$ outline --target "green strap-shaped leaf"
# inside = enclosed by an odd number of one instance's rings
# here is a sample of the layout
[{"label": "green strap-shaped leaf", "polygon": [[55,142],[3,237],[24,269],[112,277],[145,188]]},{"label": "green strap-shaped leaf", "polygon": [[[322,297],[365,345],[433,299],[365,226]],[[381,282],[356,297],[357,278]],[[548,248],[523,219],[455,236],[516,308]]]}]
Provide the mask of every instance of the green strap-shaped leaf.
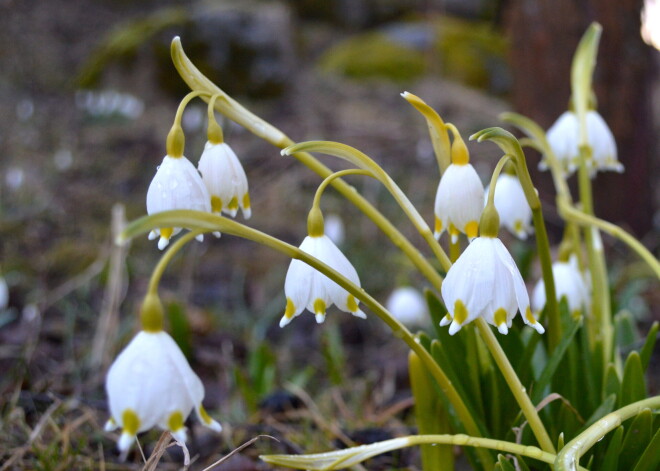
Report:
[{"label": "green strap-shaped leaf", "polygon": [[660,467],[660,427],[656,432],[637,463],[633,471],[657,471]]},{"label": "green strap-shaped leaf", "polygon": [[568,348],[572,343],[575,335],[579,329],[582,321],[576,321],[565,333],[559,344],[550,357],[540,377],[535,386],[532,396],[532,402],[537,403],[543,398],[544,392],[552,379],[556,371]]},{"label": "green strap-shaped leaf", "polygon": [[584,430],[603,417],[613,411],[616,404],[617,398],[616,394],[611,394],[604,400],[586,421],[582,430]]},{"label": "green strap-shaped leaf", "polygon": [[660,323],[657,321],[653,323],[650,329],[645,342],[640,352],[640,356],[642,364],[642,367],[645,372],[648,367],[649,363],[657,339],[658,331],[660,328]]},{"label": "green strap-shaped leaf", "polygon": [[609,444],[605,453],[600,467],[601,471],[617,471],[618,469],[619,457],[623,438],[624,428],[619,426],[612,435]]},{"label": "green strap-shaped leaf", "polygon": [[608,397],[612,395],[617,396],[621,393],[621,381],[615,366],[613,363],[610,363],[607,368],[603,384],[603,388],[602,397]]},{"label": "green strap-shaped leaf", "polygon": [[645,409],[632,420],[632,423],[625,434],[622,445],[619,461],[619,469],[626,470],[633,469],[642,454],[651,440],[652,434],[653,412],[649,409]]},{"label": "green strap-shaped leaf", "polygon": [[643,369],[639,353],[633,351],[629,354],[624,367],[624,372],[621,387],[621,392],[619,406],[620,407],[642,400],[647,397],[646,387],[645,382]]},{"label": "green strap-shaped leaf", "polygon": [[506,457],[501,454],[498,454],[498,461],[496,465],[496,469],[498,465],[500,467],[499,469],[503,471],[516,471],[514,466],[513,465]]}]

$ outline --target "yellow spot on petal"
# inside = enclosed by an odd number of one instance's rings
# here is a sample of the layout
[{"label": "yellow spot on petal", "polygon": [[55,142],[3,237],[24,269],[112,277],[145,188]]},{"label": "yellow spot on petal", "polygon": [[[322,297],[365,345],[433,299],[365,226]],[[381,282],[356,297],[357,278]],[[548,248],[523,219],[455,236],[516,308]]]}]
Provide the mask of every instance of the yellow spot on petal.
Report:
[{"label": "yellow spot on petal", "polygon": [[171,228],[160,228],[160,235],[161,237],[166,239],[170,239],[173,233],[173,228],[169,227]]},{"label": "yellow spot on petal", "polygon": [[449,225],[448,231],[450,235],[454,236],[458,236],[460,232],[454,225],[455,224],[451,223]]},{"label": "yellow spot on petal", "polygon": [[435,219],[435,226],[434,231],[439,234],[443,229],[443,224],[441,220],[436,216]]},{"label": "yellow spot on petal", "polygon": [[352,294],[349,294],[347,298],[347,307],[350,312],[354,312],[358,311],[359,308],[357,303],[356,300]]},{"label": "yellow spot on petal", "polygon": [[203,406],[203,405],[200,404],[199,409],[198,408],[199,415],[203,423],[207,425],[212,424],[213,420],[209,415]]},{"label": "yellow spot on petal", "polygon": [[140,421],[135,411],[129,408],[123,411],[122,415],[122,419],[123,431],[128,434],[132,436],[136,435],[140,427]]},{"label": "yellow spot on petal", "polygon": [[167,424],[169,430],[175,432],[183,428],[184,424],[183,414],[177,410],[171,414],[168,420]]},{"label": "yellow spot on petal", "polygon": [[214,195],[212,196],[211,197],[211,204],[212,212],[216,213],[220,213],[222,209],[222,200],[219,196]]},{"label": "yellow spot on petal", "polygon": [[464,323],[468,316],[468,312],[465,306],[461,300],[456,300],[454,307],[454,314],[453,321],[461,325]]},{"label": "yellow spot on petal", "polygon": [[239,206],[237,197],[233,197],[230,201],[227,207],[228,210],[231,211],[237,210]]},{"label": "yellow spot on petal", "polygon": [[478,222],[476,221],[471,221],[466,224],[465,228],[465,232],[466,234],[469,238],[473,238],[477,237],[478,233]]},{"label": "yellow spot on petal", "polygon": [[289,298],[287,298],[287,302],[284,315],[287,319],[291,319],[292,318],[294,314],[296,309],[294,304],[292,300]]},{"label": "yellow spot on petal", "polygon": [[242,207],[245,209],[249,209],[251,206],[250,198],[249,193],[246,193],[243,197],[243,203]]},{"label": "yellow spot on petal", "polygon": [[501,326],[499,325],[505,324],[506,326],[507,316],[507,312],[502,308],[500,308],[495,311],[494,316],[494,322],[496,326]]},{"label": "yellow spot on petal", "polygon": [[321,299],[316,299],[314,302],[313,306],[315,314],[325,314],[326,309],[326,305],[324,301]]},{"label": "yellow spot on petal", "polygon": [[523,224],[521,220],[516,220],[514,223],[514,231],[517,235],[518,234],[523,232]]},{"label": "yellow spot on petal", "polygon": [[530,307],[527,307],[525,315],[526,320],[532,325],[537,323],[537,321],[533,315],[532,311],[531,311]]}]

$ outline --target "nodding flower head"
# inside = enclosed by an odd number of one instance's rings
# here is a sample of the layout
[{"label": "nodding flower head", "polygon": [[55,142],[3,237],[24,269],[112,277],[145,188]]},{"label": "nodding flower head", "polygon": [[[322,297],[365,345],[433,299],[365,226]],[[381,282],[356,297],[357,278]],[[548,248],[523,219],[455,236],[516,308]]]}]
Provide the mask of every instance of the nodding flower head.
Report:
[{"label": "nodding flower head", "polygon": [[[617,149],[613,134],[600,114],[594,110],[589,110],[586,115],[587,133],[588,141],[592,151],[591,159],[587,160],[587,167],[593,176],[596,171],[610,170],[623,173],[624,167],[617,159]],[[579,121],[575,111],[565,111],[550,128],[547,133],[548,142],[558,160],[569,174],[573,173],[579,166],[579,146],[580,142]],[[541,170],[547,169],[547,163],[543,161],[538,165]]]},{"label": "nodding flower head", "polygon": [[451,324],[448,331],[452,336],[464,325],[480,317],[496,327],[502,335],[507,333],[518,310],[521,312],[524,322],[536,329],[539,333],[543,333],[544,329],[531,312],[528,293],[521,275],[513,259],[501,241],[495,237],[482,236],[473,240],[449,270],[441,288],[442,296],[449,312],[442,320],[440,325]]},{"label": "nodding flower head", "polygon": [[[556,297],[559,302],[564,297],[566,297],[569,310],[574,316],[579,316],[583,310],[589,306],[590,300],[590,293],[586,282],[579,269],[576,257],[573,254],[568,261],[561,261],[555,262],[552,266],[552,271],[555,284]],[[537,283],[532,294],[532,307],[535,313],[542,311],[546,303],[545,284],[542,278]]]},{"label": "nodding flower head", "polygon": [[247,178],[239,159],[229,145],[223,142],[215,143],[208,141],[198,163],[198,167],[210,196],[212,211],[216,213],[224,212],[234,217],[240,207],[245,218],[250,218],[251,212]]},{"label": "nodding flower head", "polygon": [[460,232],[464,233],[470,238],[477,237],[480,217],[483,208],[484,190],[482,183],[473,166],[469,163],[459,164],[453,163],[447,167],[443,174],[438,187],[435,202],[435,235],[437,239],[446,229],[455,242]]},{"label": "nodding flower head", "polygon": [[[322,323],[325,318],[326,309],[334,304],[342,311],[349,312],[358,317],[366,318],[365,314],[359,309],[358,302],[355,297],[328,277],[302,261],[293,259],[291,263],[286,276],[284,289],[287,301],[285,312],[280,322],[280,327],[284,327],[295,317],[301,314],[306,308],[315,314],[318,323]],[[317,258],[347,278],[356,285],[360,286],[360,280],[354,267],[327,235],[308,235],[300,246],[301,250]]]},{"label": "nodding flower head", "polygon": [[[166,154],[149,187],[147,194],[147,214],[152,214],[164,211],[182,209],[210,212],[211,208],[209,194],[198,172],[190,161],[185,157],[172,157]],[[168,244],[170,238],[181,230],[181,228],[157,228],[149,234],[149,239],[159,238],[158,246],[162,251]]]},{"label": "nodding flower head", "polygon": [[[519,179],[515,176],[503,173],[498,178],[495,189],[494,202],[495,206],[500,218],[500,225],[505,227],[513,234],[520,239],[526,239],[529,233],[533,232],[532,219],[532,211],[528,203]],[[486,202],[488,193],[490,188],[486,188],[484,201]]]},{"label": "nodding flower head", "polygon": [[106,390],[108,395],[111,416],[105,428],[109,431],[121,426],[122,431],[118,443],[118,448],[122,451],[128,450],[137,434],[156,426],[169,431],[180,441],[186,441],[186,431],[183,423],[194,408],[201,423],[217,431],[221,430],[220,424],[208,416],[202,405],[204,394],[204,388],[201,381],[191,368],[180,349],[169,335],[162,331],[154,332],[140,331],[119,355],[111,366],[106,379]]}]

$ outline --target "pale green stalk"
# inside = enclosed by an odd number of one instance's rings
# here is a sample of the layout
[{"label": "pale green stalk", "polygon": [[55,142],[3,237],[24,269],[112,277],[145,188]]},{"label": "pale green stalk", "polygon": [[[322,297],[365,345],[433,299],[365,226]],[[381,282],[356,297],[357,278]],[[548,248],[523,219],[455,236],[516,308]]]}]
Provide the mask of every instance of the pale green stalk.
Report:
[{"label": "pale green stalk", "polygon": [[[210,213],[187,210],[175,210],[162,212],[143,217],[129,224],[116,242],[121,243],[157,227],[185,227],[208,232],[218,231],[245,238],[274,249],[293,259],[301,260],[327,276],[363,303],[389,327],[395,336],[402,339],[419,357],[435,380],[453,407],[459,420],[471,436],[482,436],[478,425],[460,396],[449,379],[427,350],[415,338],[406,327],[395,318],[380,304],[364,290],[327,265],[305,252],[272,236],[224,217]],[[479,455],[486,469],[492,468],[493,463],[490,454],[484,450],[480,450]]]},{"label": "pale green stalk", "polygon": [[[160,259],[153,271],[148,286],[147,294],[157,295],[159,283],[166,268],[176,253],[186,244],[205,231],[195,230],[190,232],[189,232],[180,237],[173,243],[170,246]],[[182,227],[180,226],[172,226],[175,227]]]},{"label": "pale green stalk", "polygon": [[[416,435],[400,437],[371,444],[330,452],[302,455],[263,455],[259,458],[273,465],[305,470],[323,471],[344,469],[364,461],[372,457],[406,447],[431,444],[462,446],[468,446],[491,449],[506,453],[522,456],[547,463],[552,465],[556,458],[555,454],[545,452],[538,448],[500,440],[473,437],[462,434],[451,435],[445,434],[438,435]],[[586,471],[585,468],[579,467],[579,471]]]},{"label": "pale green stalk", "polygon": [[653,409],[655,414],[659,412],[660,404],[660,396],[655,396],[628,405],[603,417],[565,445],[557,456],[554,464],[556,471],[575,471],[578,467],[579,460],[585,453],[608,433],[618,427],[626,420],[635,416],[645,409]]},{"label": "pale green stalk", "polygon": [[[592,150],[588,142],[587,116],[589,101],[592,91],[592,80],[602,28],[598,23],[592,23],[581,39],[574,56],[571,71],[571,87],[574,105],[579,124],[579,157],[578,182],[581,208],[588,215],[594,215],[590,174],[587,164],[592,158]],[[609,289],[604,253],[598,236],[589,227],[584,230],[592,282],[592,309],[598,328],[595,333],[597,339],[602,339],[605,365],[611,356],[613,331],[611,320]]]},{"label": "pale green stalk", "polygon": [[451,261],[435,238],[431,230],[417,210],[404,193],[386,172],[374,161],[365,154],[350,146],[341,143],[326,141],[309,141],[296,144],[282,150],[282,155],[290,155],[300,152],[319,152],[338,157],[346,160],[360,168],[370,171],[372,175],[384,185],[397,202],[427,243],[445,270],[450,269]]},{"label": "pale green stalk", "polygon": [[537,252],[540,260],[546,295],[546,310],[548,321],[548,345],[550,352],[558,345],[562,337],[562,330],[556,294],[554,279],[552,272],[552,261],[549,242],[542,212],[541,202],[531,180],[527,167],[525,156],[517,139],[510,133],[501,128],[496,127],[483,130],[471,136],[471,140],[476,139],[480,142],[487,140],[492,140],[508,155],[512,158],[515,166],[516,172],[532,212],[536,235]]},{"label": "pale green stalk", "polygon": [[[219,88],[199,71],[184,53],[179,37],[174,37],[171,46],[171,53],[174,65],[181,76],[191,89],[206,92],[207,96],[219,95],[214,108],[229,118],[276,147],[283,148],[293,145],[293,141],[281,131],[249,111]],[[342,180],[337,179],[332,182],[334,188],[372,220],[411,261],[429,281],[439,293],[443,278],[434,267],[401,233],[398,229],[351,186],[347,184]],[[307,152],[298,152],[293,156],[313,171],[324,178],[330,175],[332,171]]]},{"label": "pale green stalk", "polygon": [[358,175],[369,176],[375,178],[371,171],[362,169],[348,169],[333,173],[324,179],[318,187],[314,197],[312,206],[315,208],[320,208],[320,201],[323,193],[329,184],[331,184],[334,179],[339,178],[350,175]]},{"label": "pale green stalk", "polygon": [[580,211],[571,206],[566,204],[561,204],[558,209],[562,217],[575,223],[587,227],[596,227],[625,243],[643,259],[648,265],[656,277],[660,279],[660,263],[656,257],[642,244],[634,237],[616,225]]},{"label": "pale green stalk", "polygon": [[518,377],[509,360],[491,329],[483,318],[479,317],[475,322],[483,339],[496,362],[512,393],[529,424],[539,444],[543,450],[549,453],[555,453],[555,448],[539,416],[537,411],[527,393],[525,388]]}]

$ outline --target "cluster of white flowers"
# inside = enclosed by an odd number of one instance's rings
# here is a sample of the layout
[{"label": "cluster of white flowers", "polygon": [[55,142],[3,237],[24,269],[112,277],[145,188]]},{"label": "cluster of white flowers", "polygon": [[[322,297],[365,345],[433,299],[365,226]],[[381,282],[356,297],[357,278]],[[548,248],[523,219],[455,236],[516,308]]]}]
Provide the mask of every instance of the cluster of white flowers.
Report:
[{"label": "cluster of white flowers", "polygon": [[[243,168],[235,153],[228,144],[207,142],[198,164],[197,170],[185,156],[175,157],[166,155],[157,170],[147,192],[147,213],[152,214],[168,210],[183,209],[219,213],[223,212],[235,217],[239,206],[246,220],[251,217],[251,211],[247,178]],[[149,239],[159,238],[158,247],[162,250],[168,245],[171,237],[179,232],[182,228],[160,228],[150,232]]]}]

